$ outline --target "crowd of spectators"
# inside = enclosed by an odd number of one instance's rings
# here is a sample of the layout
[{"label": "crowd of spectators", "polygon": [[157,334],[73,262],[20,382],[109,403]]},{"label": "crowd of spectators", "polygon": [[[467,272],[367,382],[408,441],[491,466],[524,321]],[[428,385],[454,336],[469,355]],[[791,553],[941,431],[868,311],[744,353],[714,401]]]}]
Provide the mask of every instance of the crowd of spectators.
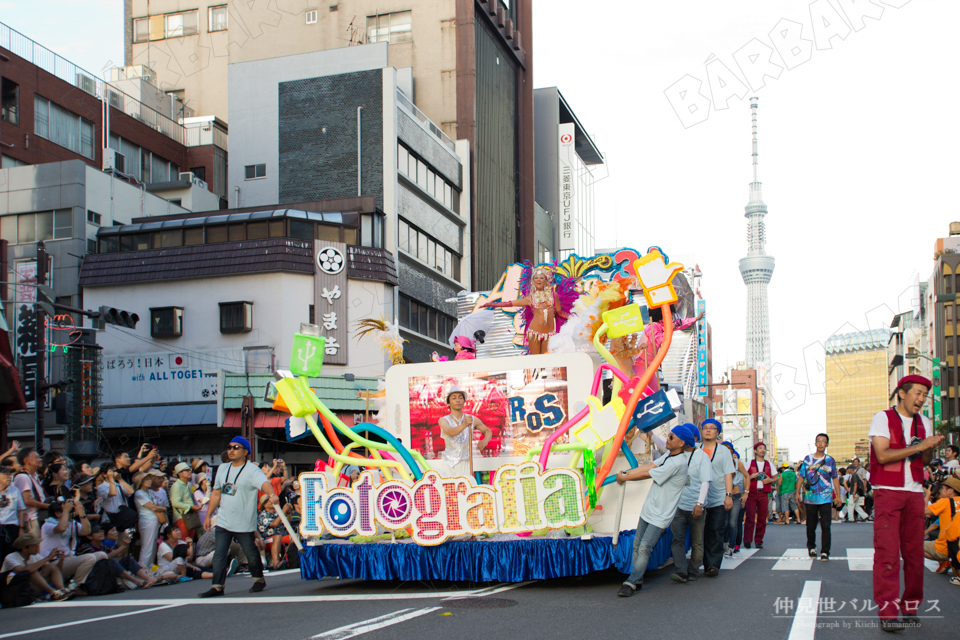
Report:
[{"label": "crowd of spectators", "polygon": [[[60,601],[129,589],[141,589],[196,579],[211,580],[215,541],[216,512],[210,514],[211,527],[205,531],[214,470],[204,460],[163,460],[157,447],[144,443],[134,457],[123,451],[93,468],[87,462],[73,462],[56,452],[41,455],[16,443],[0,457],[0,606],[19,606],[38,600]],[[291,539],[265,494],[260,496],[255,538],[261,562],[267,570],[285,569]],[[295,530],[299,516],[299,485],[282,459],[260,465]],[[249,561],[241,546],[234,542],[229,549],[228,575],[246,572]]]}]

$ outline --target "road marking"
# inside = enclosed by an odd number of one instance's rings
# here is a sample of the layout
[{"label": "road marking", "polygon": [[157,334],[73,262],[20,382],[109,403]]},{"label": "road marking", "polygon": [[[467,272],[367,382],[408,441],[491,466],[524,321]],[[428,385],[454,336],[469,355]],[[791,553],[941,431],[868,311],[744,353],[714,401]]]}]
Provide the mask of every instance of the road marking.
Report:
[{"label": "road marking", "polygon": [[724,557],[720,568],[723,570],[731,570],[735,569],[742,564],[745,560],[749,559],[760,550],[753,548],[755,549],[742,549],[737,553],[732,556]]},{"label": "road marking", "polygon": [[788,640],[814,640],[817,624],[817,616],[821,586],[821,581],[806,581],[797,605],[797,609],[791,629]]},{"label": "road marking", "polygon": [[873,571],[873,566],[874,548],[847,548],[847,560],[850,571]]},{"label": "road marking", "polygon": [[[448,599],[472,597],[483,597],[518,588],[536,581],[490,586],[481,589],[445,592],[420,593],[358,594],[326,595],[242,597],[227,597],[208,599],[188,598],[166,599],[161,601],[173,606],[198,605],[272,604],[393,600],[426,599]],[[61,602],[34,603],[33,608],[58,608],[71,607],[82,608],[155,606],[160,600],[154,599],[125,599],[103,600],[76,600]]]},{"label": "road marking", "polygon": [[[158,611],[175,607],[182,606],[177,604],[167,604],[167,605],[135,611],[83,620],[76,621],[26,630],[1,634],[0,638],[6,638],[30,634],[38,632],[47,631],[87,623],[96,622],[140,614]],[[152,600],[151,605],[157,602]],[[30,608],[34,608],[39,605],[35,605]],[[63,603],[53,603],[57,605]]]},{"label": "road marking", "polygon": [[813,559],[808,556],[806,549],[787,549],[772,568],[772,570],[811,570]]},{"label": "road marking", "polygon": [[403,609],[399,611],[342,627],[312,636],[309,640],[344,640],[387,627],[412,619],[437,611],[443,607],[430,607],[421,609]]},{"label": "road marking", "polygon": [[935,560],[924,558],[924,564],[927,569],[935,573],[939,567],[939,562]]}]

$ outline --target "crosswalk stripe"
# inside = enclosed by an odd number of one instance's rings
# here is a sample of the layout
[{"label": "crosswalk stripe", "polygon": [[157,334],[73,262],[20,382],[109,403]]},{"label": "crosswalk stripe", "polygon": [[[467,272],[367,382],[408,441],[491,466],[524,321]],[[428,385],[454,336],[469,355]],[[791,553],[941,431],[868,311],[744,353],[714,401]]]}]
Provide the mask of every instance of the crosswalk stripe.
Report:
[{"label": "crosswalk stripe", "polygon": [[870,548],[847,548],[847,560],[850,571],[872,571],[873,567],[873,563],[874,549]]},{"label": "crosswalk stripe", "polygon": [[790,570],[794,571],[801,570],[811,570],[813,559],[808,556],[805,548],[800,549],[787,549],[777,562],[773,565],[772,570],[777,570],[781,571]]},{"label": "crosswalk stripe", "polygon": [[747,559],[755,554],[760,550],[753,548],[755,549],[742,549],[737,553],[730,557],[725,557],[722,562],[721,569],[726,570],[731,570],[735,569],[743,563]]}]

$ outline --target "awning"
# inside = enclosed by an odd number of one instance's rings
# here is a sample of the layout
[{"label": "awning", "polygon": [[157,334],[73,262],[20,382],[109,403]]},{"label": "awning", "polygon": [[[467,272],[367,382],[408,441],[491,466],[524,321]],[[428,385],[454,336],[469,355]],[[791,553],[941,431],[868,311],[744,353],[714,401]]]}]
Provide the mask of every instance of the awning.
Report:
[{"label": "awning", "polygon": [[102,409],[102,428],[135,428],[140,427],[217,425],[217,408],[215,403],[198,404],[164,405],[128,407],[111,407]]},{"label": "awning", "polygon": [[7,332],[0,330],[0,403],[8,411],[26,410],[27,406],[20,380],[19,373],[14,363],[13,355],[10,349]]},{"label": "awning", "polygon": [[[273,428],[284,429],[288,414],[267,410],[255,411],[254,424],[254,428]],[[225,428],[241,428],[241,423],[240,418],[241,412],[238,410],[226,410],[223,426]],[[338,412],[334,414],[347,426],[355,426],[354,413]]]}]

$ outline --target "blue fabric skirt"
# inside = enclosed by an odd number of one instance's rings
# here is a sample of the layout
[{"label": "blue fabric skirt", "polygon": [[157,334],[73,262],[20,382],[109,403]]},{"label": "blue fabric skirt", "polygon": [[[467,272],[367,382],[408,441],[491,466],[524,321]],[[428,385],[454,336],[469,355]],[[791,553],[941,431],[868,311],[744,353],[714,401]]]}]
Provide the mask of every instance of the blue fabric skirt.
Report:
[{"label": "blue fabric skirt", "polygon": [[[434,580],[488,582],[516,582],[583,575],[615,566],[621,573],[630,574],[635,530],[621,532],[617,547],[613,547],[611,537],[598,537],[591,540],[576,538],[547,539],[541,538],[498,541],[450,541],[437,546],[421,546],[411,542],[389,543],[330,543],[307,547],[301,558],[301,574],[304,579],[317,580],[327,576],[368,580]],[[652,553],[648,566],[651,570],[662,566],[671,556],[672,535],[669,528],[663,532]]]}]

